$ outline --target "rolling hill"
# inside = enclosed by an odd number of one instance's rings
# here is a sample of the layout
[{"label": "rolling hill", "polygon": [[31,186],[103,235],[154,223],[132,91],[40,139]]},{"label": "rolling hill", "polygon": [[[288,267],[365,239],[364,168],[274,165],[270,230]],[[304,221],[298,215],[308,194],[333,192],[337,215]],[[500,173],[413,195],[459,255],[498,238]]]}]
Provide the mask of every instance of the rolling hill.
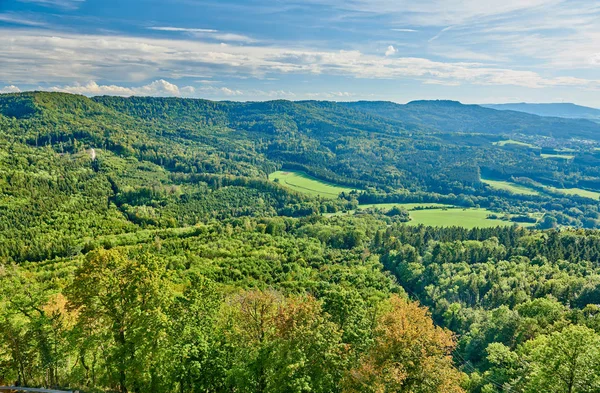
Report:
[{"label": "rolling hill", "polygon": [[424,126],[446,132],[475,133],[540,135],[558,138],[566,138],[577,137],[595,140],[600,140],[600,125],[588,120],[539,117],[532,114],[513,111],[501,111],[476,105],[465,105],[455,101],[437,100],[439,101],[414,101],[404,105],[390,102],[362,102],[340,103],[340,105],[359,111],[386,118]]},{"label": "rolling hill", "polygon": [[600,121],[600,109],[582,106],[570,103],[509,103],[505,104],[486,104],[481,106],[497,110],[522,112],[547,117],[555,117],[577,119],[586,119],[596,121]]}]

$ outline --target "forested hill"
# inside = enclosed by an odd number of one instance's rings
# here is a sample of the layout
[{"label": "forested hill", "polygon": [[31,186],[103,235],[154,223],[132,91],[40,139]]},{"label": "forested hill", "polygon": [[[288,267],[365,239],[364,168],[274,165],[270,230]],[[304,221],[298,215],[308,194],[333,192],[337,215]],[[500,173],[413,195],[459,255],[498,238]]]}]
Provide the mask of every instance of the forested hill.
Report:
[{"label": "forested hill", "polygon": [[[600,232],[600,145],[594,137],[577,139],[599,127],[592,123],[503,112],[451,102],[417,102],[402,106],[390,103],[272,102],[241,103],[171,98],[88,97],[40,92],[0,95],[0,383],[96,392],[362,393],[367,392],[470,393],[597,392],[600,385]],[[415,223],[416,213],[428,220]],[[476,216],[476,225],[464,225]],[[284,179],[301,179],[296,185]]]},{"label": "forested hill", "polygon": [[268,121],[271,116],[281,116],[279,127],[286,128],[286,119],[310,127],[329,127],[381,132],[399,130],[409,131],[474,133],[542,135],[568,139],[576,137],[600,140],[600,125],[593,122],[577,119],[541,118],[532,114],[494,110],[476,105],[464,105],[455,101],[414,101],[404,105],[387,102],[351,102],[297,101],[299,102],[281,101],[243,103],[233,102],[213,102],[202,100],[184,100],[185,104],[181,105],[175,103],[179,99],[154,99],[150,101],[155,108],[151,111],[144,107],[148,105],[147,98],[135,98],[123,99],[112,97],[96,97],[96,101],[134,116],[149,118],[165,118],[176,120],[182,117],[186,120],[201,120],[211,116],[214,120],[243,126],[261,121]]},{"label": "forested hill", "polygon": [[486,104],[481,106],[493,109],[500,110],[506,110],[522,112],[533,114],[540,116],[557,117],[580,119],[587,119],[596,121],[600,120],[600,109],[582,106],[570,103],[543,103],[539,104],[529,103],[510,103],[506,104]]},{"label": "forested hill", "polygon": [[[591,204],[597,200],[593,193],[600,188],[599,144],[595,139],[600,133],[600,124],[581,120],[545,118],[521,113],[494,110],[447,101],[421,101],[403,105],[380,102],[341,103],[312,101],[224,102],[191,99],[135,97],[87,97],[67,94],[38,92],[0,95],[0,120],[3,125],[2,142],[15,151],[5,159],[16,161],[40,154],[54,152],[64,158],[92,147],[100,152],[97,166],[108,160],[127,158],[152,165],[166,176],[234,176],[267,182],[267,175],[281,168],[301,170],[323,180],[369,191],[357,198],[364,203],[381,202],[439,202],[507,210],[548,213],[558,216],[559,224],[595,227],[597,218]],[[529,196],[486,186],[485,177],[535,188]],[[111,176],[111,192],[123,192],[122,179]],[[580,142],[581,134],[591,134],[590,138]]]},{"label": "forested hill", "polygon": [[207,122],[214,125],[234,125],[247,128],[258,122],[271,122],[271,131],[278,130],[283,131],[295,128],[312,128],[316,130],[331,127],[339,131],[356,129],[379,132],[408,131],[427,131],[473,133],[551,135],[556,138],[586,137],[600,140],[600,125],[593,122],[575,119],[540,118],[534,115],[512,111],[501,111],[474,105],[466,105],[453,101],[414,101],[404,105],[387,102],[344,102],[302,101],[298,102],[284,101],[256,102],[214,102],[205,100],[170,98],[140,98],[96,97],[91,99],[81,96],[42,93],[4,94],[0,100],[0,113],[8,117],[29,117],[54,110],[71,115],[96,115],[107,111],[114,115],[116,110],[135,118],[167,120],[177,122],[195,122],[201,125]]},{"label": "forested hill", "polygon": [[570,138],[574,137],[600,140],[600,126],[592,121],[582,120],[551,118],[541,118],[533,114],[511,111],[501,111],[476,105],[464,105],[458,102],[441,100],[439,101],[414,101],[404,105],[387,102],[363,102],[339,103],[345,107],[390,119],[400,120],[411,123],[424,125],[440,131],[453,132],[505,134],[518,133],[530,135],[543,135],[558,138]]},{"label": "forested hill", "polygon": [[373,132],[391,132],[409,129],[415,129],[416,125],[397,120],[385,119],[345,108],[334,102],[318,102],[314,101],[296,102],[282,100],[262,102],[218,102],[193,99],[133,97],[129,98],[109,97],[93,97],[94,101],[132,116],[145,119],[166,120],[178,122],[196,122],[202,125],[209,121],[212,125],[231,126],[252,130],[271,133],[298,130],[305,130],[343,133],[357,130]]}]

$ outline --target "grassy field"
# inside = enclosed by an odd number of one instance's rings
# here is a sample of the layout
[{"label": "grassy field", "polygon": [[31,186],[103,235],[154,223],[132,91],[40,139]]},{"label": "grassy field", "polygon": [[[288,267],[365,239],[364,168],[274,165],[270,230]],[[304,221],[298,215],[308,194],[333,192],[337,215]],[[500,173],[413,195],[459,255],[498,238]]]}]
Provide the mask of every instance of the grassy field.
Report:
[{"label": "grassy field", "polygon": [[548,187],[548,189],[554,192],[556,192],[568,195],[577,195],[579,196],[593,199],[597,201],[600,199],[600,192],[586,190],[578,188],[573,188],[561,189],[552,187]]},{"label": "grassy field", "polygon": [[574,155],[558,154],[541,154],[542,159],[543,158],[550,159],[559,159],[570,160],[574,158],[575,157]]},{"label": "grassy field", "polygon": [[[372,208],[390,209],[396,205],[408,211],[412,220],[406,224],[413,225],[420,225],[444,227],[453,226],[460,226],[468,229],[478,227],[482,228],[486,227],[507,226],[513,225],[515,223],[496,219],[496,220],[487,219],[488,215],[494,213],[486,209],[468,209],[458,208],[448,205],[429,203],[406,203],[402,204],[397,203],[377,204],[360,205],[358,210]],[[413,210],[416,208],[429,208],[434,207],[436,209]],[[533,224],[520,224],[519,225],[530,226]]]},{"label": "grassy field", "polygon": [[302,172],[296,171],[278,171],[269,175],[269,179],[273,181],[278,178],[279,183],[298,192],[314,196],[320,196],[333,199],[338,197],[339,194],[343,192],[349,192],[353,190],[352,188],[344,187],[335,184],[322,181]]},{"label": "grassy field", "polygon": [[[419,210],[410,212],[411,220],[407,225],[417,225],[422,224],[428,226],[446,227],[453,226],[459,226],[470,229],[478,227],[482,228],[500,226],[510,226],[516,224],[512,222],[499,220],[493,220],[485,218],[492,213],[485,209],[468,209],[454,208],[456,209],[438,210]],[[526,226],[530,226],[534,224],[519,223],[519,225]]]},{"label": "grassy field", "polygon": [[[487,219],[487,215],[493,213],[485,209],[472,209],[454,208],[448,205],[432,203],[386,203],[382,204],[368,204],[360,205],[358,210],[373,208],[388,210],[397,206],[409,211],[412,220],[407,224],[411,225],[446,226],[461,226],[467,228],[483,227],[506,226],[514,225],[512,222]],[[299,192],[314,196],[322,196],[328,198],[335,198],[342,192],[349,192],[353,189],[319,180],[302,172],[294,171],[278,171],[269,175],[269,180],[279,179],[280,184]],[[347,211],[324,215],[329,216],[347,214],[355,214],[357,211]],[[435,209],[413,210],[417,208],[433,208]]]},{"label": "grassy field", "polygon": [[493,142],[494,145],[500,146],[504,146],[508,144],[518,145],[527,147],[532,148],[537,148],[537,147],[531,144],[514,140],[512,140],[508,139],[510,140],[499,141],[497,142]]},{"label": "grassy field", "polygon": [[[495,181],[481,178],[481,181],[497,189],[507,190],[516,194],[529,195],[539,195],[540,193],[536,190],[515,183],[504,181]],[[561,189],[549,186],[545,186],[545,190],[554,193],[561,193],[567,195],[575,195],[596,200],[600,200],[600,192],[593,191],[577,188],[571,188]]]},{"label": "grassy field", "polygon": [[363,211],[369,209],[380,209],[386,211],[390,210],[396,206],[408,211],[411,211],[417,208],[431,208],[440,209],[451,208],[455,206],[435,203],[382,203],[380,204],[365,204],[359,205],[357,210],[351,210],[344,212],[328,213],[324,213],[323,216],[328,217],[338,216],[343,215],[352,215],[359,211]]},{"label": "grassy field", "polygon": [[397,206],[404,209],[409,211],[413,210],[417,208],[434,208],[441,209],[454,207],[451,205],[447,205],[435,203],[384,203],[380,204],[363,204],[359,206],[359,210],[363,210],[371,208],[381,209],[385,210],[389,210]]},{"label": "grassy field", "polygon": [[[411,221],[406,224],[411,225],[421,225],[441,227],[459,226],[469,229],[477,227],[481,228],[501,226],[510,226],[516,224],[512,222],[496,219],[492,220],[487,218],[487,215],[494,213],[483,208],[477,209],[473,208],[469,209],[458,208],[447,205],[428,203],[391,203],[387,204],[372,204],[360,205],[358,210],[363,210],[369,208],[391,209],[392,207],[397,206],[409,211]],[[357,211],[344,212],[325,214],[323,215],[329,217],[338,215],[355,214]],[[413,210],[418,207],[436,207],[435,209]],[[518,223],[518,225],[525,226],[532,226],[535,224],[525,223]]]},{"label": "grassy field", "polygon": [[507,191],[511,192],[515,194],[528,195],[539,195],[539,192],[533,189],[528,188],[528,187],[511,182],[505,181],[498,181],[486,179],[482,178],[481,181],[489,185],[493,188]]}]

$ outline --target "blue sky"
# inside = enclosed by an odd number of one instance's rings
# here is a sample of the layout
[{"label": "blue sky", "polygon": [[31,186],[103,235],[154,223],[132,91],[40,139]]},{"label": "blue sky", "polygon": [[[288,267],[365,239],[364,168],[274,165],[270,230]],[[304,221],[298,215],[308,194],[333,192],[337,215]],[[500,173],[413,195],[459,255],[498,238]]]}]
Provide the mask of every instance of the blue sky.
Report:
[{"label": "blue sky", "polygon": [[526,102],[572,102],[600,108],[600,1],[583,0],[178,0],[0,0],[0,93],[38,89],[86,94],[182,96],[232,100],[307,99],[338,100],[386,100],[405,102],[416,99],[453,99],[469,103]]}]

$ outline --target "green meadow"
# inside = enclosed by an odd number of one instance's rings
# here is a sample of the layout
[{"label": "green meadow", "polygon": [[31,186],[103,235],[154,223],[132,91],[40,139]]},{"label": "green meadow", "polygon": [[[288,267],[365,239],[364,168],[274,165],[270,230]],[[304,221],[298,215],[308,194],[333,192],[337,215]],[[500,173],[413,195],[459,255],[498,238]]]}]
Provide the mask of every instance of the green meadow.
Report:
[{"label": "green meadow", "polygon": [[541,154],[541,157],[547,159],[558,159],[571,160],[575,157],[574,155],[558,154]]},{"label": "green meadow", "polygon": [[575,195],[596,200],[600,200],[600,192],[592,191],[579,188],[569,188],[561,189],[552,187],[548,187],[549,190],[567,195]]},{"label": "green meadow", "polygon": [[[541,193],[534,189],[516,183],[505,181],[496,181],[482,178],[481,181],[496,189],[504,190],[523,195],[538,195]],[[560,193],[568,196],[571,195],[575,195],[596,200],[600,200],[600,192],[582,189],[580,188],[566,188],[562,189],[549,186],[543,186],[545,191],[555,193]]]},{"label": "green meadow", "polygon": [[452,208],[455,206],[436,203],[382,203],[378,204],[360,204],[356,210],[351,210],[343,212],[342,211],[335,213],[324,213],[323,215],[327,217],[337,216],[344,215],[352,215],[358,212],[363,211],[370,209],[377,209],[385,211],[389,211],[394,207],[399,207],[410,212],[416,209],[439,209],[437,210]]},{"label": "green meadow", "polygon": [[[349,214],[354,214],[358,211],[369,209],[376,209],[389,210],[396,206],[408,210],[412,220],[406,224],[413,225],[422,224],[428,226],[446,227],[453,226],[459,226],[467,228],[505,226],[515,225],[514,223],[497,219],[490,219],[486,217],[494,212],[481,208],[460,208],[449,205],[434,203],[383,203],[381,204],[364,204],[359,206],[357,210],[327,214],[324,216],[331,216]],[[277,171],[268,176],[271,181],[278,179],[279,183],[298,192],[313,196],[320,196],[328,198],[335,198],[342,192],[349,192],[353,189],[322,181],[300,171]],[[522,192],[531,190],[509,182],[493,182],[502,183],[501,187],[510,188]],[[527,226],[532,224],[518,224]]]},{"label": "green meadow", "polygon": [[452,205],[448,205],[436,203],[383,203],[379,204],[363,204],[359,206],[359,210],[363,210],[373,208],[378,209],[389,210],[395,207],[399,207],[409,211],[416,209],[428,209],[433,208],[437,209],[450,208],[454,207]]},{"label": "green meadow", "polygon": [[[387,209],[397,206],[409,211],[411,219],[407,224],[410,225],[421,225],[439,227],[459,226],[469,229],[478,227],[481,228],[501,226],[510,226],[516,223],[497,219],[487,219],[488,215],[495,213],[483,208],[462,208],[453,206],[438,204],[416,203],[407,203],[405,204],[383,204],[361,205],[358,209],[363,209],[369,207]],[[525,226],[531,226],[534,224],[522,223],[518,223],[518,225]]]},{"label": "green meadow", "polygon": [[[378,208],[384,210],[388,210],[395,206],[397,206],[409,211],[411,221],[407,222],[408,225],[418,225],[422,224],[426,226],[442,227],[459,226],[469,229],[477,227],[481,228],[490,227],[514,225],[516,223],[495,219],[488,219],[487,216],[494,213],[485,209],[465,208],[467,209],[445,205],[435,204],[394,203],[390,204],[378,204],[360,205],[358,210],[343,212],[323,214],[327,217],[342,215],[351,215],[359,211],[369,208]],[[529,226],[534,224],[518,223],[518,225]],[[423,209],[413,210],[418,207],[425,208]],[[437,208],[430,207],[437,205]]]},{"label": "green meadow", "polygon": [[[415,210],[410,212],[411,221],[406,224],[411,225],[418,225],[422,224],[426,226],[443,227],[458,226],[470,229],[478,227],[480,228],[502,226],[510,226],[516,224],[513,222],[500,220],[498,219],[488,219],[487,216],[493,213],[482,208],[471,208],[469,209],[456,208],[452,209]],[[526,226],[531,226],[532,224],[519,223],[519,225]]]},{"label": "green meadow", "polygon": [[537,147],[531,144],[514,140],[508,139],[510,140],[506,140],[495,142],[493,142],[493,144],[498,146],[513,145],[517,145],[532,148],[537,148]]},{"label": "green meadow", "polygon": [[279,183],[295,191],[313,196],[319,196],[332,199],[337,198],[340,193],[344,192],[348,193],[354,189],[348,187],[344,187],[317,179],[303,172],[297,171],[278,171],[269,175],[269,179],[272,181],[278,180]]},{"label": "green meadow", "polygon": [[498,181],[487,179],[482,178],[481,181],[486,184],[496,189],[503,190],[511,192],[515,194],[526,195],[539,195],[539,192],[535,190],[522,185],[507,181]]}]

